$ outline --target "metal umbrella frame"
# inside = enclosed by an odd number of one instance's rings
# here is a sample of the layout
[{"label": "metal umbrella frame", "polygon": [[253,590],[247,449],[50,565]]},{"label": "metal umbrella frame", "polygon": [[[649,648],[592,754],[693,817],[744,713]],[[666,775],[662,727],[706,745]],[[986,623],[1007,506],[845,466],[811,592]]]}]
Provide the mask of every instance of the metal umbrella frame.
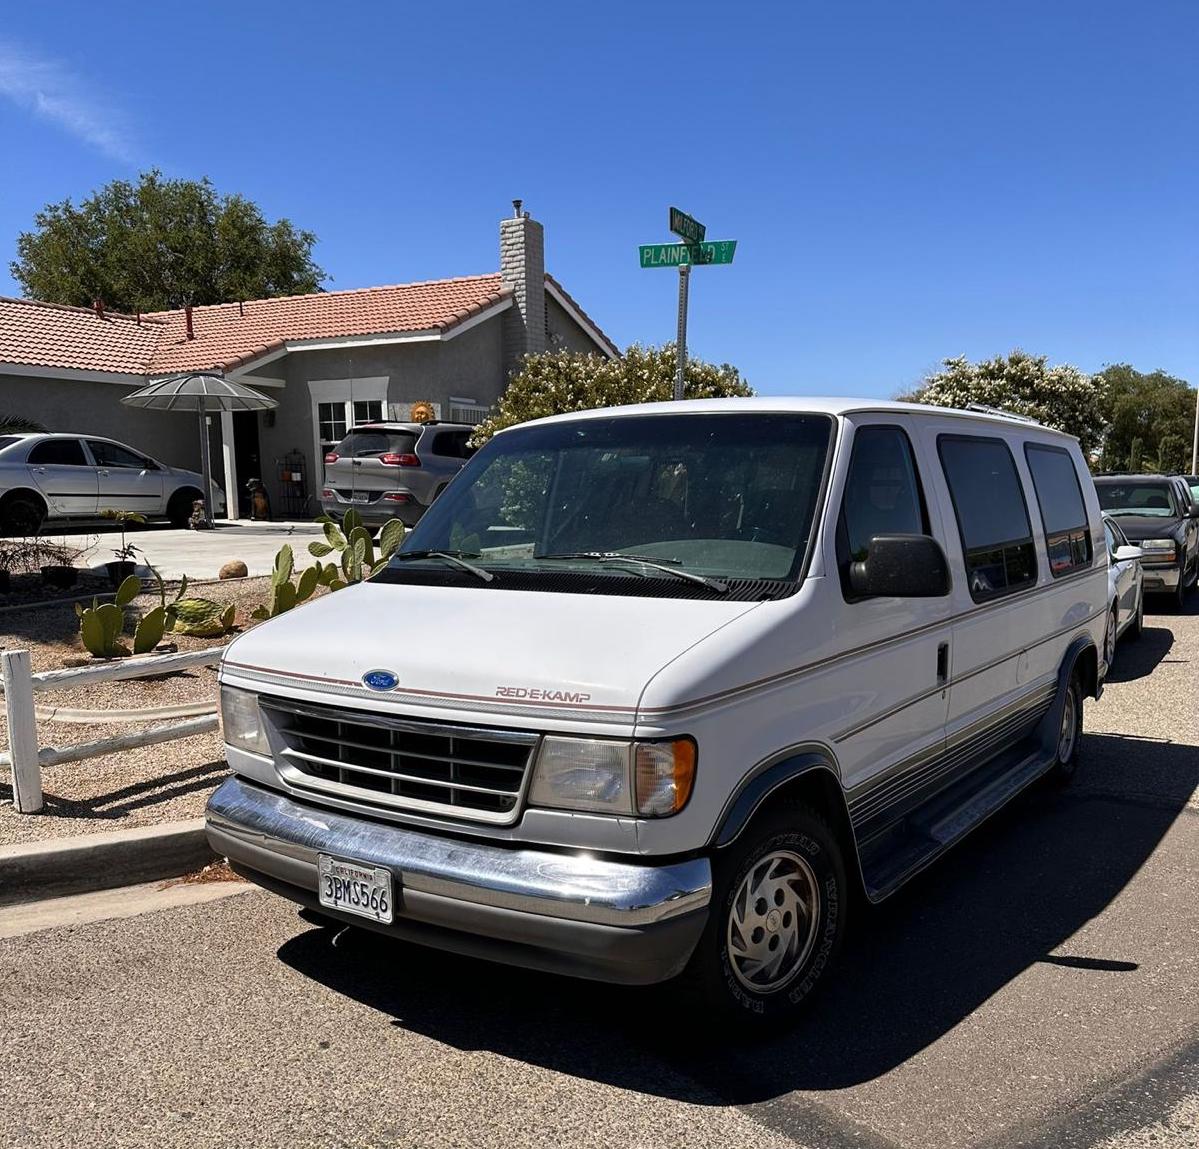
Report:
[{"label": "metal umbrella frame", "polygon": [[[160,380],[121,398],[123,404],[161,411],[194,411],[198,413],[201,448],[205,527],[212,527],[211,501],[212,485],[210,451],[207,417],[210,412],[267,410],[278,407],[277,401],[239,382],[227,379],[221,372],[188,372]],[[227,504],[235,497],[235,492],[226,492]]]}]

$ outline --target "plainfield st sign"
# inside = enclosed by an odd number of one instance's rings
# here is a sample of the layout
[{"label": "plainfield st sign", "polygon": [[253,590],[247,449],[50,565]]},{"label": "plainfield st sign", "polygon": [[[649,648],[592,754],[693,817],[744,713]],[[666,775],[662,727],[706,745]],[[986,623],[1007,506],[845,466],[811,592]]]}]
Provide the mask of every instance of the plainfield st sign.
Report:
[{"label": "plainfield st sign", "polygon": [[672,397],[677,401],[683,399],[686,364],[686,343],[689,277],[692,265],[732,264],[737,240],[706,242],[706,227],[692,216],[672,206],[669,210],[669,230],[686,242],[679,243],[639,245],[641,268],[677,268],[679,273],[678,322],[676,349],[676,372]]}]

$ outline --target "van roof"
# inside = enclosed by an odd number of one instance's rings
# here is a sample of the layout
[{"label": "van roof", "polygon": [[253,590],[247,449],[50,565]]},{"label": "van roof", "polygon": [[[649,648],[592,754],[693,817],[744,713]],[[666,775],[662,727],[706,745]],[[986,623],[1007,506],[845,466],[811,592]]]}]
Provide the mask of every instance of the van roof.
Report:
[{"label": "van roof", "polygon": [[758,413],[817,413],[836,417],[862,413],[929,414],[1006,427],[1072,440],[1076,437],[1024,418],[990,410],[967,410],[890,400],[845,397],[797,396],[757,396],[750,398],[721,398],[650,403],[601,408],[546,417],[519,426],[610,416],[667,414]]}]

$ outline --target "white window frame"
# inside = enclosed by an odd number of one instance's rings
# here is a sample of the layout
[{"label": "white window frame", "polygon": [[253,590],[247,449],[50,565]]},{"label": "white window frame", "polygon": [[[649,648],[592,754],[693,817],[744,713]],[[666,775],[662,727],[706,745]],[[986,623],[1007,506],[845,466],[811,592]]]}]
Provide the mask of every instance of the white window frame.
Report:
[{"label": "white window frame", "polygon": [[[491,404],[479,404],[476,399],[459,396],[450,396],[448,400],[448,421],[455,422],[466,422],[475,425],[484,421],[490,412]],[[472,415],[477,415],[479,418],[472,419],[468,417],[464,419],[457,418],[455,413],[456,409],[465,411]]]},{"label": "white window frame", "polygon": [[386,419],[388,414],[387,397],[389,377],[383,376],[350,379],[308,380],[313,441],[314,475],[318,475],[322,486],[324,482],[323,462],[324,458],[321,442],[319,408],[320,404],[344,403],[347,431],[355,425],[353,414],[353,402],[380,401],[382,418]]}]

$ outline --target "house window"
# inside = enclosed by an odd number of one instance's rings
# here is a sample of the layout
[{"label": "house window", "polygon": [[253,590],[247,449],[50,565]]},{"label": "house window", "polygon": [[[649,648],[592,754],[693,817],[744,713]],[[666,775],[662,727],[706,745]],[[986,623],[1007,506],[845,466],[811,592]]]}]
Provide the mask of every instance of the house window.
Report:
[{"label": "house window", "polygon": [[322,402],[318,404],[318,419],[320,446],[322,454],[326,454],[345,437],[347,430],[347,403],[343,401],[336,402]]},{"label": "house window", "polygon": [[383,400],[357,400],[352,403],[353,417],[353,425],[359,425],[365,423],[378,422],[383,419]]}]

